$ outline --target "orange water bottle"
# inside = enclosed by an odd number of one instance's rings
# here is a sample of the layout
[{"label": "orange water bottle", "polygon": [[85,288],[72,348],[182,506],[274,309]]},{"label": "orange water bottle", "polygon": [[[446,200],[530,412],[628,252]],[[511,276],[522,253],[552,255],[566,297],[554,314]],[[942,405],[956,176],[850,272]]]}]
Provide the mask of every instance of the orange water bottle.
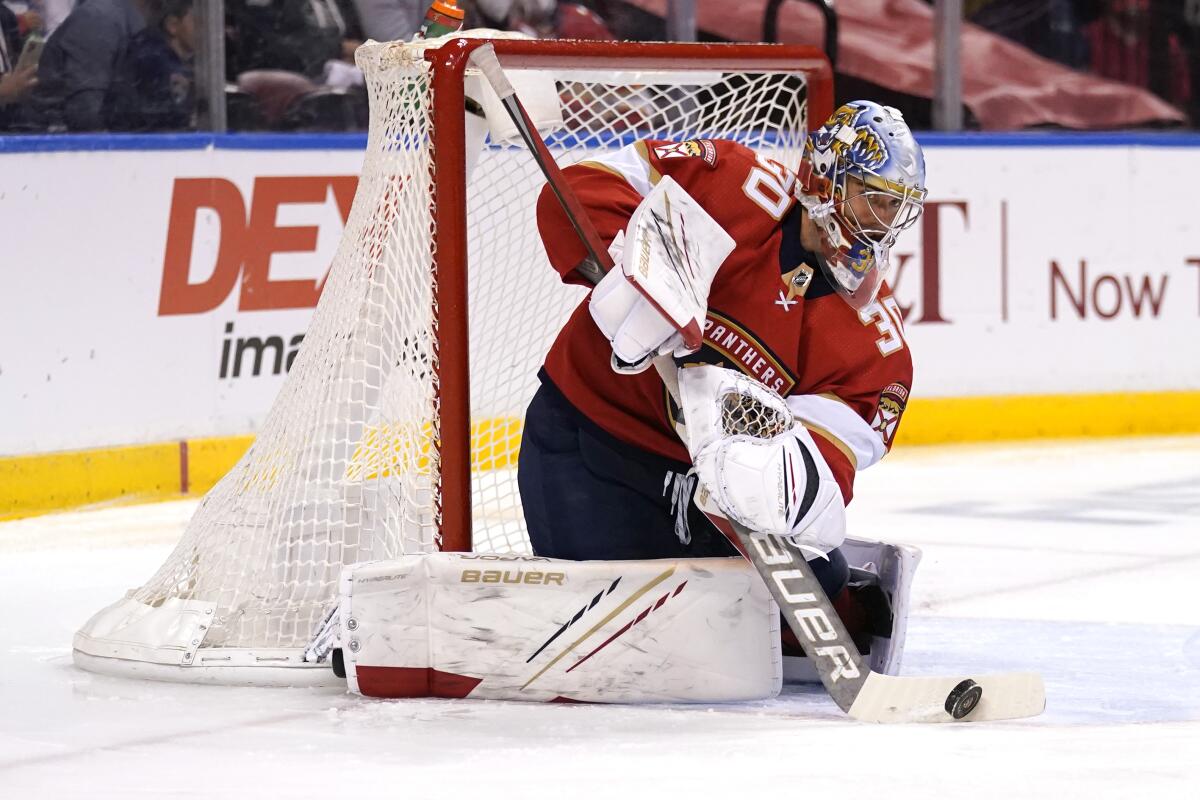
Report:
[{"label": "orange water bottle", "polygon": [[435,0],[428,9],[417,36],[421,38],[434,38],[458,31],[463,25],[465,13],[462,9],[455,5],[455,0]]}]

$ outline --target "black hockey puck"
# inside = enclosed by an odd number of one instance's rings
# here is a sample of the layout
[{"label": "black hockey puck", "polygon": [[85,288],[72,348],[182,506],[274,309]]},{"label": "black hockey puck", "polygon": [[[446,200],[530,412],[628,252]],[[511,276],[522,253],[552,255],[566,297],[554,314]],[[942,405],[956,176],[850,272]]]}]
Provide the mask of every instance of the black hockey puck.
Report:
[{"label": "black hockey puck", "polygon": [[972,712],[981,700],[983,692],[982,688],[973,679],[965,679],[954,687],[948,695],[945,704],[945,710],[956,720],[961,720]]}]

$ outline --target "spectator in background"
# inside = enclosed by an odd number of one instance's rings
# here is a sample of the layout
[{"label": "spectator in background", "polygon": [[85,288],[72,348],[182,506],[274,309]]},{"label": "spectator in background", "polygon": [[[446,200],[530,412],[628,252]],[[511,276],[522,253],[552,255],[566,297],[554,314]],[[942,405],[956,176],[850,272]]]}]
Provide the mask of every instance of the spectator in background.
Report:
[{"label": "spectator in background", "polygon": [[227,75],[234,76],[252,70],[273,69],[294,72],[316,81],[322,80],[326,62],[333,60],[352,61],[354,51],[362,40],[356,12],[347,0],[250,0],[226,0],[227,38]]},{"label": "spectator in background", "polygon": [[1104,12],[1087,29],[1091,50],[1091,71],[1099,75],[1146,88],[1188,112],[1194,126],[1200,117],[1200,104],[1197,99],[1197,81],[1200,77],[1200,4],[1175,0],[1106,0]]},{"label": "spectator in background", "polygon": [[1188,113],[1193,127],[1200,126],[1200,3],[1174,0],[1151,0],[1151,15],[1154,25],[1150,35],[1150,78],[1152,91],[1184,108]]},{"label": "spectator in background", "polygon": [[0,68],[7,72],[11,72],[15,66],[19,51],[19,26],[17,16],[5,5],[0,2]]},{"label": "spectator in background", "polygon": [[1081,28],[1100,13],[1106,0],[965,0],[964,15],[970,21],[1020,44],[1042,56],[1074,68],[1084,68],[1088,60],[1088,46]]},{"label": "spectator in background", "polygon": [[382,42],[390,41],[409,40],[419,29],[431,0],[353,0],[353,4],[361,24],[362,34],[367,38]]},{"label": "spectator in background", "polygon": [[592,9],[578,3],[560,3],[556,11],[555,38],[610,41],[617,38],[605,19]]},{"label": "spectator in background", "polygon": [[554,19],[557,0],[471,0],[460,4],[466,12],[465,28],[481,27],[522,32],[536,38],[547,38],[552,36],[554,31]]},{"label": "spectator in background", "polygon": [[47,36],[57,28],[71,12],[76,4],[76,0],[3,0],[21,19],[32,14],[37,16],[39,22],[35,25],[23,25],[23,31],[33,27],[42,30]]},{"label": "spectator in background", "polygon": [[117,71],[121,66],[133,37],[145,28],[150,0],[86,0],[77,6],[47,42],[39,65],[38,86],[31,99],[33,108],[41,123],[49,130],[92,131],[101,130],[105,127],[104,109]]},{"label": "spectator in background", "polygon": [[196,98],[193,65],[195,42],[195,20],[193,12],[193,0],[162,0],[161,7],[146,27],[134,36],[110,94],[106,116],[110,129],[128,131],[157,131],[186,130],[195,128]]},{"label": "spectator in background", "polygon": [[1148,0],[1108,0],[1104,12],[1088,29],[1090,48],[1090,71],[1098,75],[1145,88],[1150,87],[1149,66],[1149,44],[1150,24]]},{"label": "spectator in background", "polygon": [[49,31],[48,25],[40,8],[40,3],[24,2],[17,0],[0,0],[0,4],[12,12],[16,21],[18,35],[23,38],[36,31],[47,35]]},{"label": "spectator in background", "polygon": [[42,0],[37,4],[42,8],[45,19],[47,35],[57,29],[73,10],[76,4],[76,0]]},{"label": "spectator in background", "polygon": [[20,34],[20,26],[16,14],[4,5],[0,4],[0,132],[11,130],[17,121],[20,104],[37,84],[37,63],[32,61],[22,62],[21,57],[23,40]]}]

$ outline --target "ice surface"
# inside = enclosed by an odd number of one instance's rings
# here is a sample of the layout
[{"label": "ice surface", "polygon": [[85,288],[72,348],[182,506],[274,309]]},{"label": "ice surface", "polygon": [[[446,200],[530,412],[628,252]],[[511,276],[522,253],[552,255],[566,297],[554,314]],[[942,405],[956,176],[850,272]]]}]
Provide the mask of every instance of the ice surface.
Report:
[{"label": "ice surface", "polygon": [[848,721],[819,688],[790,691],[775,701],[710,707],[549,706],[461,701],[375,701],[331,691],[180,686],[99,676],[75,669],[70,658],[71,634],[91,613],[146,579],[165,557],[195,506],[194,501],[104,509],[0,523],[0,798],[277,797],[544,797],[812,798],[839,795],[887,800],[914,798],[1200,798],[1200,436],[989,447],[969,446],[903,450],[860,476],[850,520],[854,533],[919,545],[923,549],[903,673],[922,674],[1035,669],[1047,678],[1048,710],[1039,719],[975,725],[879,726]]}]

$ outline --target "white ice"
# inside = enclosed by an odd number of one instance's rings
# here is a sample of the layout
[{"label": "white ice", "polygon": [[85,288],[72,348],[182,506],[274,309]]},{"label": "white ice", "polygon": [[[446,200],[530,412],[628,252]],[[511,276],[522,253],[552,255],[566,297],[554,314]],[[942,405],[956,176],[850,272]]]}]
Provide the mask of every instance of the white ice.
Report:
[{"label": "white ice", "polygon": [[180,686],[99,676],[75,669],[70,658],[71,633],[93,612],[144,580],[161,563],[195,506],[194,501],[95,510],[0,523],[0,798],[247,797],[557,797],[811,798],[837,795],[884,800],[911,798],[1200,798],[1200,437],[901,450],[860,477],[850,525],[857,534],[919,545],[925,556],[917,577],[904,674],[931,674],[1034,669],[1044,673],[1049,698],[1045,714],[1032,720],[985,724],[882,726],[849,722],[819,688],[790,690],[775,701],[710,707],[605,707],[450,701],[375,701],[331,691]]}]

